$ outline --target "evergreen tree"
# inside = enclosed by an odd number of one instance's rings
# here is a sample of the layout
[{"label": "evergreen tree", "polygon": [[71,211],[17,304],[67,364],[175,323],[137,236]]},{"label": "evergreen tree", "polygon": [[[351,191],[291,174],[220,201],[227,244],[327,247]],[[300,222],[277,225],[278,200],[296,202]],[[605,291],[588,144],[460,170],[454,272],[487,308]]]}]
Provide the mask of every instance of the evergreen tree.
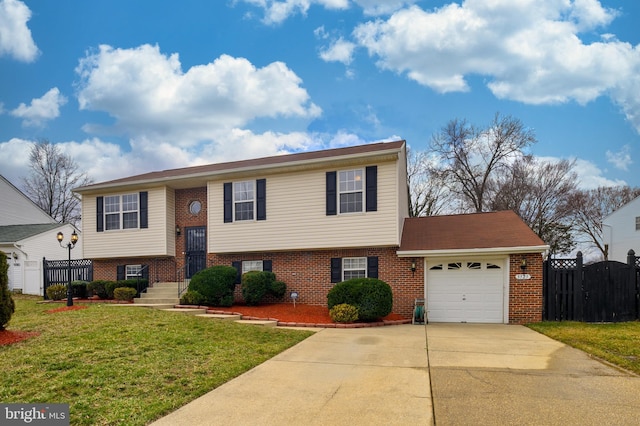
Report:
[{"label": "evergreen tree", "polygon": [[0,331],[3,331],[9,322],[10,319],[15,310],[15,305],[8,287],[8,268],[7,257],[4,252],[0,252]]}]

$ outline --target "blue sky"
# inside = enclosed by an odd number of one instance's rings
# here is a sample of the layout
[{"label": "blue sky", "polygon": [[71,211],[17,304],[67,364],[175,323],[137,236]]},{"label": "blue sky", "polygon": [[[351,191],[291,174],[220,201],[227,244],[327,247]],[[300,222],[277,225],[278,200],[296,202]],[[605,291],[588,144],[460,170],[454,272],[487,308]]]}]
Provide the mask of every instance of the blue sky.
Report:
[{"label": "blue sky", "polygon": [[20,187],[20,178],[28,174],[29,145],[43,138],[60,145],[97,182],[154,170],[404,138],[412,149],[426,150],[430,137],[450,120],[458,117],[480,126],[486,126],[497,112],[515,117],[534,130],[539,141],[530,151],[539,158],[575,158],[582,188],[621,184],[640,186],[640,33],[640,2],[617,0],[469,0],[465,1],[361,0],[282,0],[170,1],[0,0],[0,173]]}]

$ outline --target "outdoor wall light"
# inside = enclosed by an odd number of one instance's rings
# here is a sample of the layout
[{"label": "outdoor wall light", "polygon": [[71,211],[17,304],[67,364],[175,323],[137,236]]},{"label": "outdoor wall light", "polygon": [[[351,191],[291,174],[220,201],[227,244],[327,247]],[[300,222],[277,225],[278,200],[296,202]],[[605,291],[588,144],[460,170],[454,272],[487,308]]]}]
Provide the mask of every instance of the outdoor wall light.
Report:
[{"label": "outdoor wall light", "polygon": [[14,259],[18,259],[18,254],[16,252],[12,252],[12,258]]},{"label": "outdoor wall light", "polygon": [[[68,250],[68,266],[67,273],[68,271],[67,296],[67,306],[73,306],[72,288],[71,281],[71,251],[75,246],[79,238],[79,237],[75,230],[74,230],[70,238],[70,242],[65,245]],[[65,247],[62,242],[64,238],[64,234],[62,232],[58,232],[56,237],[61,247]]]},{"label": "outdoor wall light", "polygon": [[523,258],[521,262],[520,267],[523,271],[526,269],[527,265],[526,258]]},{"label": "outdoor wall light", "polygon": [[177,236],[180,236],[181,234],[181,230],[179,226],[176,226],[176,230],[175,231]]},{"label": "outdoor wall light", "polygon": [[411,266],[410,268],[413,274],[415,274],[416,268],[417,270],[415,259],[413,262],[412,260]]}]

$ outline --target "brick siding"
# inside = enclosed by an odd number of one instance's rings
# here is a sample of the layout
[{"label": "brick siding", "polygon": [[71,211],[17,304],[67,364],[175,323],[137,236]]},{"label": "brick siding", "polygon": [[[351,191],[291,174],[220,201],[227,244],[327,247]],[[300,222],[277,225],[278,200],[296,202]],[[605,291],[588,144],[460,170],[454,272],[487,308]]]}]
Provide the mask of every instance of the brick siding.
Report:
[{"label": "brick siding", "polygon": [[[522,324],[542,321],[543,301],[543,259],[541,253],[529,253],[527,254],[514,254],[510,255],[509,287],[509,323],[514,324]],[[516,279],[517,274],[528,274],[532,277],[529,279]],[[521,269],[522,259],[526,259],[526,270]]]}]

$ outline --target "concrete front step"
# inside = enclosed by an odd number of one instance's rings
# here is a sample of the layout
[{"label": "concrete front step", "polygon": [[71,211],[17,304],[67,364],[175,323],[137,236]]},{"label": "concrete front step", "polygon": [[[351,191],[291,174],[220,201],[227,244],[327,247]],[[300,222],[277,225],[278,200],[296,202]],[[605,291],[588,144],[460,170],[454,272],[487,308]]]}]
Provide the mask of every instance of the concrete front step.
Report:
[{"label": "concrete front step", "polygon": [[237,320],[234,322],[241,324],[256,325],[268,327],[276,327],[278,323],[277,321],[269,320],[244,320],[240,319],[242,320]]},{"label": "concrete front step", "polygon": [[201,314],[195,315],[199,317],[217,319],[225,321],[239,320],[242,319],[242,315],[238,314],[214,314],[204,313],[206,314]]},{"label": "concrete front step", "polygon": [[206,309],[204,308],[171,308],[167,309],[163,309],[163,311],[170,312],[177,312],[190,315],[201,315],[206,313]]},{"label": "concrete front step", "polygon": [[156,297],[156,296],[169,297],[177,297],[178,292],[177,289],[148,289],[147,292],[141,293],[141,298]]},{"label": "concrete front step", "polygon": [[152,297],[148,297],[144,298],[134,298],[134,304],[147,304],[145,305],[154,304],[169,304],[172,306],[179,304],[179,298],[172,298]]}]

